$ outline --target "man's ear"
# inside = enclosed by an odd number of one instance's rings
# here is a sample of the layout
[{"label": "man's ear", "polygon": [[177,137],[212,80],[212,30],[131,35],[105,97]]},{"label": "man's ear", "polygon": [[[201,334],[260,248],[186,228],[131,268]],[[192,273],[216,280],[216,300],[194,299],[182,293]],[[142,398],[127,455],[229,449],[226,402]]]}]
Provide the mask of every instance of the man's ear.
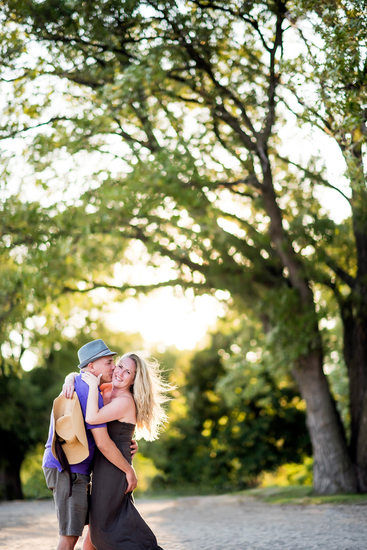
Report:
[{"label": "man's ear", "polygon": [[90,371],[93,375],[97,376],[96,370],[94,366],[94,363],[92,362],[88,364],[88,365],[89,373]]}]

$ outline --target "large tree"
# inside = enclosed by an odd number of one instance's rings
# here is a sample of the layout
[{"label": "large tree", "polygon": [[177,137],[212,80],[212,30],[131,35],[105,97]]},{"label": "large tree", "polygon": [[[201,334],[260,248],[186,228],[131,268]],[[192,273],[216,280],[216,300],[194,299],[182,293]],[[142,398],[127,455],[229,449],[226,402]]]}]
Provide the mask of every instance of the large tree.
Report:
[{"label": "large tree", "polygon": [[[296,83],[288,79],[286,85],[296,100],[295,111],[299,120],[310,124],[332,138],[345,161],[345,177],[348,183],[347,190],[336,189],[343,198],[351,214],[350,223],[342,229],[352,234],[351,249],[344,251],[342,259],[338,256],[337,247],[324,247],[311,237],[310,241],[317,251],[317,258],[322,265],[325,276],[323,283],[331,288],[338,304],[344,331],[344,358],[348,369],[351,425],[350,453],[356,468],[359,486],[362,490],[367,491],[366,465],[367,461],[366,428],[367,422],[367,223],[367,190],[363,157],[367,131],[367,58],[366,54],[367,32],[367,5],[364,0],[356,2],[342,2],[330,1],[319,3],[312,0],[306,0],[299,3],[299,10],[311,13],[314,27],[322,41],[316,45],[300,33],[308,46],[307,53],[295,60],[295,68],[301,63],[300,80]],[[312,102],[306,90],[310,84],[314,89]],[[331,181],[325,183],[331,186]]]},{"label": "large tree", "polygon": [[[304,33],[297,9],[308,15],[324,47],[340,61],[343,51],[328,39],[330,28],[337,31],[349,16],[366,32],[362,15],[355,11],[358,2],[328,3],[329,11],[313,14],[314,4],[281,0],[232,2],[118,1],[83,3],[6,1],[3,8],[9,25],[20,24],[18,40],[34,39],[39,44],[37,68],[27,57],[27,71],[13,64],[10,69],[20,98],[24,98],[22,84],[48,78],[62,100],[59,107],[48,93],[29,101],[19,118],[20,103],[10,105],[3,138],[40,126],[30,149],[33,162],[52,163],[51,151],[90,155],[96,181],[72,210],[74,221],[81,215],[88,234],[115,251],[119,242],[129,239],[143,241],[155,266],[165,257],[176,270],[177,278],[160,283],[193,286],[198,292],[224,290],[260,316],[268,333],[275,335],[307,405],[307,421],[313,446],[315,489],[321,493],[367,490],[366,422],[366,322],[365,315],[366,283],[364,261],[366,257],[365,188],[360,158],[363,132],[353,134],[353,151],[347,147],[353,198],[349,201],[354,213],[352,229],[347,222],[340,228],[325,214],[312,193],[317,185],[336,187],[309,166],[301,167],[295,154],[280,155],[278,134],[286,118],[285,104],[292,108],[294,96],[304,109],[293,109],[300,120],[304,119],[349,139],[351,127],[339,125],[351,113],[352,105],[338,102],[343,90],[327,94],[322,69],[307,72],[315,58],[311,42]],[[323,285],[333,290],[340,305],[345,328],[345,355],[350,375],[352,422],[350,447],[324,371],[324,352],[319,325],[321,312],[315,295]],[[109,284],[92,275],[68,279],[67,290],[90,290],[99,285],[124,290],[129,284]],[[308,107],[295,88],[292,71],[303,78],[325,109]],[[302,56],[310,55],[305,71],[291,50],[297,27],[302,38],[296,42]],[[69,223],[71,241],[77,251],[80,226]],[[69,208],[57,215],[64,227],[71,218]],[[356,48],[350,64],[361,66],[361,49]],[[345,109],[330,123],[331,108]],[[342,79],[343,73],[337,71],[328,81]],[[329,20],[334,7],[340,19]],[[365,84],[365,70],[362,66],[360,76]],[[351,15],[345,5],[355,9]]]}]

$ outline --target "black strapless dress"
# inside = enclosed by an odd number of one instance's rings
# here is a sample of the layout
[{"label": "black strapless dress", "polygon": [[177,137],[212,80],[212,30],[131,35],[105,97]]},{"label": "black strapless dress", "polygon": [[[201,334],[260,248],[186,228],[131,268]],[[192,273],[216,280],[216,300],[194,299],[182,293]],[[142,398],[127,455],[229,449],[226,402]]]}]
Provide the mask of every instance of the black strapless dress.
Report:
[{"label": "black strapless dress", "polygon": [[[127,485],[126,474],[112,464],[96,449],[93,471],[89,524],[92,543],[99,550],[163,550],[157,543],[156,537],[141,516],[135,506],[133,497],[131,493],[124,495]],[[134,424],[117,421],[108,422],[108,431],[110,436],[129,463],[131,463],[130,445],[135,428]]]}]

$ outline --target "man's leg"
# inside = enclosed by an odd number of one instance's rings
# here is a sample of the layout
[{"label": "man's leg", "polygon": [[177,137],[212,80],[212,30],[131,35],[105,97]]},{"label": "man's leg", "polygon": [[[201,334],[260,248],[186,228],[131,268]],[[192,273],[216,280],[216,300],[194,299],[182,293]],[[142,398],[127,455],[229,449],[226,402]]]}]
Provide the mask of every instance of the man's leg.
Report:
[{"label": "man's leg", "polygon": [[83,543],[82,550],[95,550],[95,548],[92,543],[90,537],[89,526],[88,528]]},{"label": "man's leg", "polygon": [[60,535],[58,544],[57,549],[58,550],[73,550],[77,542],[79,537],[77,536],[64,536]]},{"label": "man's leg", "polygon": [[68,473],[64,471],[60,472],[55,468],[44,468],[47,485],[52,490],[56,509],[59,526],[59,541],[57,546],[57,550],[73,550],[79,538],[82,534],[86,521],[88,513],[88,488],[90,480],[89,475],[72,473],[72,493],[69,497],[70,481]]}]

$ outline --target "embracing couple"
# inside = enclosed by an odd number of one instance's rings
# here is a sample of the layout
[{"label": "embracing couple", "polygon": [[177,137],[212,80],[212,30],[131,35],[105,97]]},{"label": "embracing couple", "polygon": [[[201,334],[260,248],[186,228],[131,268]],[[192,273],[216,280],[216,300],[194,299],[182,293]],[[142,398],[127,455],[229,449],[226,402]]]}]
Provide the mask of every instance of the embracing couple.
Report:
[{"label": "embracing couple", "polygon": [[[169,387],[162,381],[156,364],[145,360],[137,353],[126,353],[115,364],[114,359],[115,354],[101,339],[86,343],[78,352],[80,374],[72,373],[66,378],[62,393],[54,402],[51,416],[49,434],[43,460],[43,468],[47,485],[52,490],[59,524],[59,539],[57,550],[73,550],[87,523],[90,528],[83,542],[83,550],[163,550],[158,544],[155,536],[135,507],[132,492],[137,487],[137,480],[131,459],[137,451],[137,445],[133,438],[135,430],[149,440],[156,439],[160,425],[167,419],[161,404],[166,400],[165,393]],[[90,475],[92,470],[92,488],[90,493]]]}]

